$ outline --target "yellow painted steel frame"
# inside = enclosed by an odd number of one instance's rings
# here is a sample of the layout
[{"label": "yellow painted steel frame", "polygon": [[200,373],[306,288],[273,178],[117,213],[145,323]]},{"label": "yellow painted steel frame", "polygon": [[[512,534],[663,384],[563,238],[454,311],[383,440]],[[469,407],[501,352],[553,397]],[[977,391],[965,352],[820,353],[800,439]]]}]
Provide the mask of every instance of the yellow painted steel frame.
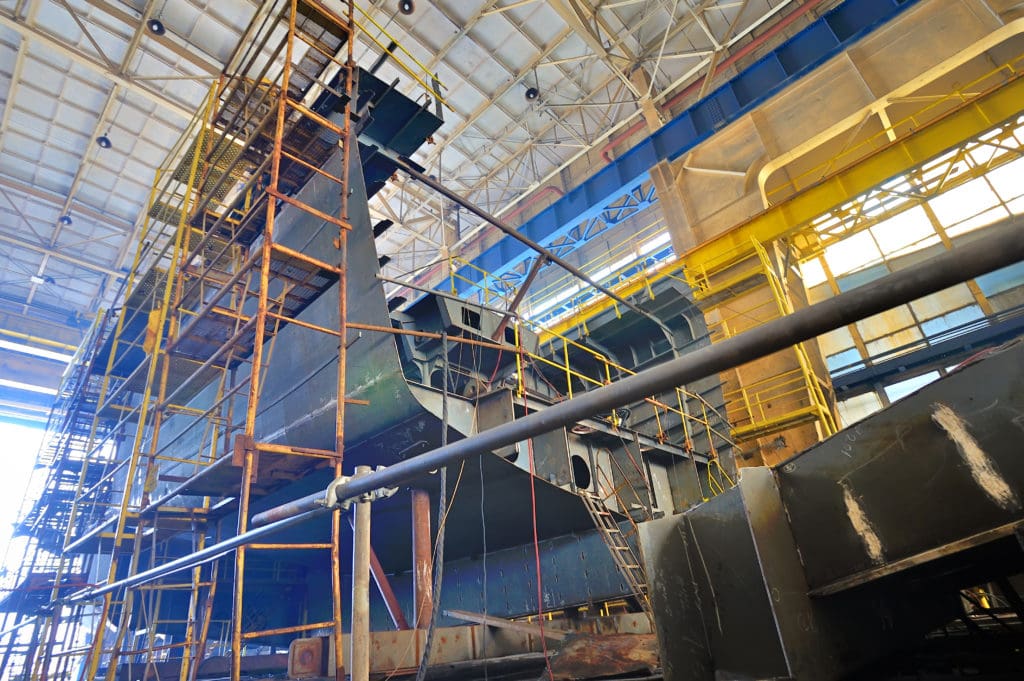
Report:
[{"label": "yellow painted steel frame", "polygon": [[[1019,56],[1001,65],[977,81],[991,80],[994,74],[1003,73],[1007,81],[975,96],[952,92],[943,100],[960,102],[957,107],[926,123],[907,126],[901,121],[893,126],[904,131],[904,135],[847,167],[836,170],[822,180],[791,195],[745,222],[681,255],[677,262],[660,266],[657,270],[639,274],[615,287],[617,293],[625,297],[637,294],[664,277],[678,277],[681,272],[698,296],[708,287],[708,276],[715,271],[720,271],[753,255],[750,244],[754,241],[764,243],[802,231],[810,221],[891,178],[918,167],[946,151],[979,136],[1020,113],[1024,92],[1020,66],[1024,56]],[[551,331],[564,333],[614,306],[614,301],[597,295],[595,300],[584,305],[573,315],[552,326]],[[814,170],[822,175],[838,165],[833,159]],[[1013,31],[1019,33],[1024,27],[1021,19],[1012,23]],[[925,109],[934,109],[943,99],[929,102]]]},{"label": "yellow painted steel frame", "polygon": [[751,219],[683,254],[687,275],[697,294],[709,287],[709,276],[749,257],[751,242],[766,243],[785,236],[802,227],[812,220],[854,197],[935,157],[965,141],[980,135],[1002,122],[1020,113],[1024,94],[1024,82],[1015,63],[1000,67],[1008,73],[1009,81],[943,115],[926,126],[918,129],[878,150],[858,162],[799,192]]},{"label": "yellow painted steel frame", "polygon": [[[727,413],[737,409],[745,414],[742,425],[733,426],[732,436],[739,443],[775,434],[807,421],[817,422],[820,437],[830,436],[838,430],[830,403],[822,388],[822,381],[815,372],[805,345],[801,343],[793,347],[797,362],[797,368],[784,374],[767,377],[755,383],[746,383],[736,390],[725,395]],[[761,273],[771,293],[772,317],[784,316],[793,312],[793,307],[786,291],[775,270],[764,246],[755,242],[750,245],[756,254]],[[768,416],[766,406],[786,397],[806,400],[806,406]],[[725,337],[730,336],[728,323],[723,323],[722,330]],[[734,423],[742,420],[733,418]]]}]

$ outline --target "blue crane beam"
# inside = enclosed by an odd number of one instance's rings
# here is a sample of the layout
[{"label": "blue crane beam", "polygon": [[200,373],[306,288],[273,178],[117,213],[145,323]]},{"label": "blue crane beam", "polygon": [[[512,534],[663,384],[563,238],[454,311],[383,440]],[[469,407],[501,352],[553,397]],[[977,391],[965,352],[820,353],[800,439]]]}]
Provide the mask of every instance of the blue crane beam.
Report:
[{"label": "blue crane beam", "polygon": [[[614,211],[616,202],[638,189],[649,177],[650,168],[664,160],[675,160],[741,116],[756,108],[779,92],[920,0],[845,0],[778,47],[680,114],[522,225],[518,231],[545,247],[559,247],[562,256],[587,242],[579,239],[566,243],[564,237],[583,223]],[[519,242],[507,237],[487,249],[457,272],[456,288],[459,295],[468,296],[484,284],[482,270],[504,279],[506,274],[528,268],[528,262],[536,255]]]}]

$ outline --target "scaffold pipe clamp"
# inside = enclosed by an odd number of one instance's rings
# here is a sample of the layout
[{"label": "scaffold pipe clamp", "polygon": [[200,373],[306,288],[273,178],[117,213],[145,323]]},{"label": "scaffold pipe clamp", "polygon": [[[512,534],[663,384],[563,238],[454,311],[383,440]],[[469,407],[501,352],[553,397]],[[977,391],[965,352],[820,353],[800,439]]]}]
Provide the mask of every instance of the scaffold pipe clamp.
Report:
[{"label": "scaffold pipe clamp", "polygon": [[341,493],[342,488],[350,482],[370,474],[383,471],[385,467],[379,465],[375,470],[368,467],[358,467],[356,473],[350,476],[340,476],[332,481],[327,487],[321,504],[324,508],[331,509],[339,508],[347,511],[353,502],[368,501],[375,501],[392,496],[398,491],[398,487],[384,487],[366,492],[357,497],[345,499]]}]

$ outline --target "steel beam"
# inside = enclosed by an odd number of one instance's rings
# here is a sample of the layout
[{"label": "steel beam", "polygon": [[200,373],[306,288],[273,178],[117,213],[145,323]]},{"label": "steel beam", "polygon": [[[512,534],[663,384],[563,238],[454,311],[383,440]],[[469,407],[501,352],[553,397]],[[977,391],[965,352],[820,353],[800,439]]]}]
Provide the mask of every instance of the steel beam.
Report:
[{"label": "steel beam", "polygon": [[873,153],[863,160],[834,174],[786,201],[770,208],[757,216],[681,255],[681,259],[691,267],[713,264],[716,268],[723,263],[728,264],[735,253],[750,253],[749,245],[753,240],[764,243],[789,234],[821,215],[872,188],[915,167],[1019,114],[1020,104],[1024,99],[1024,78],[1018,76],[1006,84]]},{"label": "steel beam", "polygon": [[671,332],[663,322],[630,301],[604,286],[567,261],[476,205],[420,171],[409,162],[381,151],[381,155],[385,156],[401,170],[418,182],[429,187],[440,194],[462,206],[472,213],[496,227],[504,233],[563,269],[607,296],[643,317],[652,321],[662,329],[671,341]]},{"label": "steel beam", "polygon": [[[919,166],[949,149],[979,136],[1012,116],[1019,114],[1019,101],[1024,100],[1024,78],[1018,78],[956,110],[825,179],[772,206],[767,210],[679,256],[682,262],[696,273],[702,265],[728,265],[732,257],[742,253],[748,254],[752,238],[762,243],[793,234],[806,226],[809,221],[848,201],[851,197],[877,186],[886,180]],[[597,300],[586,305],[576,317],[563,320],[550,329],[555,333],[564,333],[577,324],[580,317],[587,319],[612,306],[611,300]],[[621,296],[633,296],[665,274],[678,274],[679,267],[670,267],[648,279],[635,281],[615,289]]]},{"label": "steel beam", "polygon": [[194,111],[185,106],[147,88],[141,86],[129,78],[114,72],[105,64],[51,36],[35,27],[13,19],[5,14],[0,14],[0,25],[18,33],[25,38],[37,41],[54,52],[70,59],[75,63],[98,74],[169,111],[180,116],[186,121],[193,119]]},{"label": "steel beam", "polygon": [[52,257],[69,263],[87,270],[109,275],[113,277],[121,277],[126,274],[105,266],[87,261],[77,257],[66,254],[58,250],[47,248],[28,241],[0,233],[0,241],[46,256]]},{"label": "steel beam", "polygon": [[[1024,260],[1024,216],[1018,216],[988,229],[974,241],[860,287],[769,322],[750,331],[680,357],[524,417],[333,487],[332,493],[340,501],[354,499],[378,489],[407,484],[433,471],[529,438],[664,391],[721,372],[970,279]],[[327,492],[318,492],[253,516],[250,531],[117,582],[80,591],[63,599],[65,603],[85,602],[123,588],[134,586],[213,560],[240,546],[330,512],[324,504]]]},{"label": "steel beam", "polygon": [[[133,231],[135,223],[121,216],[115,215],[85,204],[77,200],[71,207],[76,215],[88,217],[102,226],[114,229],[119,233],[127,235]],[[59,209],[64,205],[64,197],[54,192],[24,183],[8,176],[0,174],[0,185],[29,197],[37,199]]]},{"label": "steel beam", "polygon": [[[796,82],[812,69],[822,64],[886,21],[915,4],[919,0],[846,0],[840,6],[828,12],[767,55],[687,109],[663,126],[524,223],[519,230],[542,244],[556,238],[595,210],[648,178],[650,169],[660,161],[676,159],[714,135],[723,127],[758,107],[782,89]],[[522,256],[523,248],[509,243],[504,258],[509,261]],[[501,242],[487,251],[501,248]]]}]

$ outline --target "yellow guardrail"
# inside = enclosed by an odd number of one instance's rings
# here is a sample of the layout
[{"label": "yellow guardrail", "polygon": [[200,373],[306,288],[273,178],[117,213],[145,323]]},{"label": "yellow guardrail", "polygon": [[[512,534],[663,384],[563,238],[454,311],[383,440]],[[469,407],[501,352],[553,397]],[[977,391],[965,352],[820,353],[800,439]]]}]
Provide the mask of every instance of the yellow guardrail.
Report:
[{"label": "yellow guardrail", "polygon": [[[1020,109],[1019,101],[1024,100],[1024,79],[1020,78],[1024,59],[1022,55],[1007,61],[952,91],[940,96],[930,97],[916,111],[890,123],[889,127],[800,174],[785,185],[773,187],[767,192],[771,207],[731,230],[680,256],[680,260],[663,264],[616,284],[612,290],[626,298],[641,292],[667,277],[679,278],[680,271],[699,297],[706,297],[711,276],[752,255],[751,236],[762,242],[788,235],[801,243],[801,259],[818,255],[812,250],[826,245],[813,232],[812,222],[820,216],[899,173],[922,166],[944,150],[980,136]],[[577,308],[572,315],[553,324],[552,329],[565,333],[615,305],[614,301],[596,293],[593,298]],[[553,290],[544,290],[545,298],[559,295]],[[1001,75],[1006,82],[993,86],[993,80]],[[983,92],[978,89],[983,83],[991,86]],[[541,296],[534,294],[530,300],[539,302]],[[917,134],[928,130],[924,140]]]},{"label": "yellow guardrail", "polygon": [[[379,23],[356,3],[355,8],[361,15],[387,39],[387,43],[383,42],[363,25],[358,19],[354,20],[356,25],[377,47],[390,56],[393,61],[422,87],[450,110],[454,111],[453,107],[446,100],[439,90],[446,89],[433,73],[413,55]],[[420,69],[420,73],[415,72],[398,54],[404,54]],[[389,47],[393,44],[394,48]]]},{"label": "yellow guardrail", "polygon": [[[622,376],[634,375],[634,371],[614,361],[605,355],[569,337],[562,332],[516,314],[513,320],[516,346],[520,348],[517,357],[517,381],[521,395],[527,385],[525,364],[530,361],[539,367],[547,367],[551,373],[564,376],[564,386],[547,383],[560,397],[571,398],[579,391],[603,386]],[[703,429],[710,447],[709,457],[718,456],[713,441],[730,442],[730,434],[719,431],[710,423],[711,415],[717,416],[723,424],[727,424],[727,419],[701,396],[678,387],[674,391],[674,404],[667,404],[651,396],[643,400],[652,407],[659,441],[667,441],[669,425],[665,419],[678,419],[684,434],[684,450],[693,451],[693,428]],[[485,307],[497,303],[503,306],[507,304],[507,296],[494,293],[491,282],[498,282],[498,278],[476,265],[461,258],[453,258],[449,276],[452,293],[456,292],[456,282],[462,281],[480,288]],[[543,354],[526,350],[520,341],[520,333],[523,328],[537,334],[546,350]],[[598,366],[596,373],[584,373],[572,361],[582,355]],[[456,271],[455,262],[480,274],[480,281],[474,281]],[[689,413],[688,405],[691,401],[700,406],[701,416]],[[608,418],[616,427],[620,424],[619,417],[613,412]]]}]

